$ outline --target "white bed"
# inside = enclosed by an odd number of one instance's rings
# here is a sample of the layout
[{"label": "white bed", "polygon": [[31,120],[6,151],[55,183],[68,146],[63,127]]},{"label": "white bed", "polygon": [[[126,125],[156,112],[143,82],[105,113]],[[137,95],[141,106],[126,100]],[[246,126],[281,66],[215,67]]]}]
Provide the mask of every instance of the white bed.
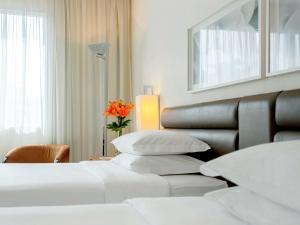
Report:
[{"label": "white bed", "polygon": [[201,197],[185,197],[183,198],[140,199],[135,199],[127,201],[122,204],[110,204],[100,205],[78,206],[39,207],[13,208],[0,208],[0,212],[1,224],[6,225],[51,225],[55,224],[66,225],[83,225],[81,224],[96,225],[102,224],[109,225],[181,225],[185,224],[192,225],[246,225],[242,221],[229,214],[222,206],[217,203]]},{"label": "white bed", "polygon": [[[205,174],[220,175],[240,186],[222,189],[207,193],[202,197],[145,198],[127,200],[123,203],[114,204],[59,206],[19,207],[0,207],[1,224],[8,225],[51,225],[59,223],[61,225],[80,225],[84,224],[93,225],[103,224],[108,225],[181,225],[185,224],[194,225],[300,225],[300,206],[299,202],[300,190],[299,174],[300,168],[300,141],[275,143],[258,146],[242,150],[220,157],[201,166],[201,171]],[[176,183],[178,177],[174,176],[167,181],[160,177],[165,182]],[[124,179],[120,179],[119,184],[126,190],[131,186],[123,183]],[[164,190],[163,186],[157,187],[160,191]]]},{"label": "white bed", "polygon": [[219,189],[227,186],[226,182],[214,178],[210,178],[198,175],[184,175],[160,176],[153,174],[140,174],[123,168],[110,162],[96,161],[87,161],[87,162],[64,164],[0,164],[0,207],[21,206],[40,206],[63,205],[93,204],[108,203],[119,203],[129,198],[146,197],[190,196],[200,196],[209,191]]}]

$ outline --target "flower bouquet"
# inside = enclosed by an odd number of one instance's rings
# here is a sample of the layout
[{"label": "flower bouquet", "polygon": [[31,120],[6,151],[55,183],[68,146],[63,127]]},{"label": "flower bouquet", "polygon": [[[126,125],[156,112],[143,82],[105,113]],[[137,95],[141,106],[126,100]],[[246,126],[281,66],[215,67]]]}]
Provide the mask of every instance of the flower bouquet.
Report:
[{"label": "flower bouquet", "polygon": [[123,129],[127,127],[129,124],[131,120],[127,119],[127,118],[130,113],[134,108],[134,105],[130,103],[127,104],[120,100],[116,100],[114,101],[110,101],[104,113],[105,116],[110,117],[115,117],[116,119],[117,120],[107,125],[107,128],[117,133],[119,137],[120,136],[121,136],[123,132]]}]

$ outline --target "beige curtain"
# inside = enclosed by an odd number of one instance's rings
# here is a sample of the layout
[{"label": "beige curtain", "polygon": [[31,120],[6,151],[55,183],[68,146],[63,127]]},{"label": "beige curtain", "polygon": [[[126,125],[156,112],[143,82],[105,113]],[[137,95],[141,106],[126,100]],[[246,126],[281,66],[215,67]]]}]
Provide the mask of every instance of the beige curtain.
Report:
[{"label": "beige curtain", "polygon": [[[106,9],[107,15],[107,41],[111,44],[109,58],[108,100],[121,99],[127,102],[132,101],[131,90],[132,90],[131,69],[131,0],[110,0],[108,5]],[[114,155],[115,151],[113,147],[110,143],[113,139],[117,137],[116,133],[111,131],[112,130],[107,130],[107,137],[106,144],[107,142],[108,155]],[[110,123],[112,118],[108,118]],[[130,127],[126,129],[129,131]]]},{"label": "beige curtain", "polygon": [[[131,36],[131,5],[130,0],[56,0],[60,9],[56,27],[59,31],[58,33],[65,42],[64,48],[58,47],[58,54],[62,56],[61,51],[65,51],[65,64],[59,65],[65,69],[65,93],[66,109],[67,113],[61,113],[68,117],[64,119],[66,130],[64,133],[72,149],[72,159],[75,161],[86,159],[89,155],[102,153],[102,128],[104,120],[102,113],[104,109],[104,69],[105,63],[95,57],[88,48],[89,43],[106,42],[110,43],[109,53],[108,99],[122,99],[126,101],[131,101]],[[64,17],[65,23],[60,22]]]},{"label": "beige curtain", "polygon": [[[54,22],[55,44],[56,54],[54,54],[54,58],[56,66],[56,78],[55,83],[57,87],[56,94],[54,101],[58,106],[53,113],[56,122],[55,124],[56,134],[53,138],[52,142],[57,143],[68,143],[71,147],[71,157],[73,161],[77,161],[87,159],[89,155],[102,153],[103,134],[104,118],[102,114],[105,107],[104,97],[105,65],[104,61],[96,58],[94,54],[89,50],[88,45],[94,43],[105,42],[110,43],[108,63],[108,99],[122,99],[129,102],[131,98],[131,48],[130,44],[131,40],[131,4],[130,0],[54,0]],[[111,132],[108,132],[108,145],[111,154],[113,151],[112,147],[109,143],[114,136]]]}]

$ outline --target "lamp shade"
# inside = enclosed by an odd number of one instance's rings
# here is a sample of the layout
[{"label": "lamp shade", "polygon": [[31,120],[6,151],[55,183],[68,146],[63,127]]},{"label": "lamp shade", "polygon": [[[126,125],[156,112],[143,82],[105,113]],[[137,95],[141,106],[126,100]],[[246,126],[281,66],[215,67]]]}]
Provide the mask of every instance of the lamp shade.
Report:
[{"label": "lamp shade", "polygon": [[96,56],[100,58],[105,58],[105,55],[108,50],[109,46],[109,44],[104,42],[102,43],[90,44],[89,47],[95,54],[96,52]]},{"label": "lamp shade", "polygon": [[158,130],[159,128],[159,96],[155,95],[141,95],[136,97],[136,120],[137,130]]}]

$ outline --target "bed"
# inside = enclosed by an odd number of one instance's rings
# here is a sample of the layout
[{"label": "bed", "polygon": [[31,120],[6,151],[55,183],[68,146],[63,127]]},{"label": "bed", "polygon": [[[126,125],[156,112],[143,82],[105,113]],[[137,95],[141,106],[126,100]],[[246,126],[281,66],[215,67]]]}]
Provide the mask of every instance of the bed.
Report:
[{"label": "bed", "polygon": [[227,213],[220,205],[204,198],[188,197],[187,198],[159,199],[138,199],[130,200],[122,204],[89,205],[81,206],[40,207],[12,208],[0,208],[0,213],[1,223],[7,225],[32,225],[36,224],[43,225],[51,225],[59,223],[61,225],[80,225],[84,224],[95,225],[103,224],[108,225],[178,225],[186,224],[191,225],[245,225],[243,222]]},{"label": "bed", "polygon": [[34,206],[57,205],[87,204],[106,203],[118,203],[130,198],[143,197],[160,197],[196,195],[200,196],[209,191],[227,187],[226,182],[218,179],[205,177],[198,175],[180,175],[160,176],[153,174],[143,174],[127,170],[111,162],[99,161],[86,161],[86,162],[63,164],[6,164],[0,165],[0,207],[7,206]]},{"label": "bed", "polygon": [[[84,224],[95,225],[99,224],[112,225],[180,225],[184,224],[195,225],[300,225],[300,184],[299,180],[300,163],[300,141],[288,141],[255,146],[220,157],[201,166],[200,170],[205,174],[211,176],[223,176],[231,181],[236,182],[237,186],[207,193],[202,197],[147,198],[139,198],[126,200],[125,202],[116,204],[57,206],[31,207],[0,207],[1,224],[10,225],[51,225],[59,223],[61,225],[79,225]],[[271,154],[273,160],[268,160]]]},{"label": "bed", "polygon": [[[130,171],[107,162],[82,162],[73,164],[45,165],[17,165],[12,164],[8,165],[0,164],[0,206],[34,206],[69,205],[107,203],[119,203],[126,199],[141,197],[158,197],[202,195],[206,192],[226,187],[224,181],[197,175],[188,175],[165,177],[152,174],[142,174]],[[191,154],[192,156],[206,161],[235,151],[239,149],[263,143],[300,139],[300,90],[293,90],[240,98],[165,109],[162,114],[162,124],[165,129],[188,134],[204,141],[210,145],[213,149],[203,153]]]}]

